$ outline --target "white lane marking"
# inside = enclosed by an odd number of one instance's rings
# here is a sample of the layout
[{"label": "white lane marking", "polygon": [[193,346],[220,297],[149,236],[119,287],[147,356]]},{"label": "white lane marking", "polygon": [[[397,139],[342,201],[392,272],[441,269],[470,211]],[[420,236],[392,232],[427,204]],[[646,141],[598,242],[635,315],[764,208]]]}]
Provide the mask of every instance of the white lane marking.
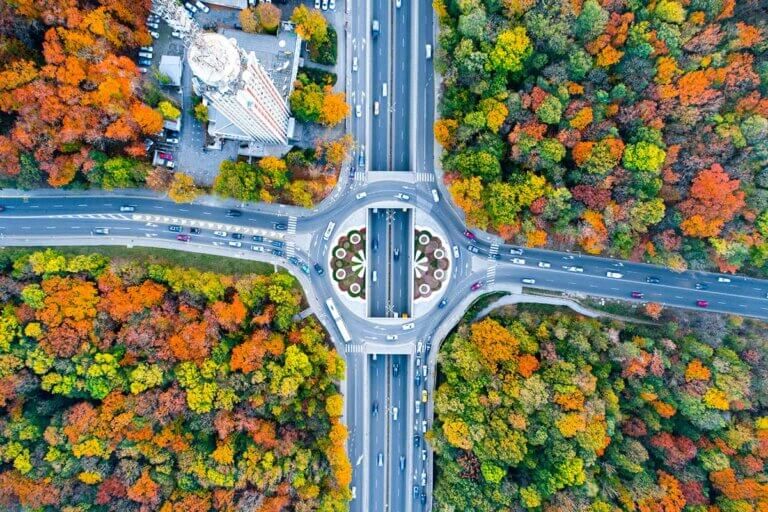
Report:
[{"label": "white lane marking", "polygon": [[86,207],[89,205],[85,204],[79,204],[76,206],[81,207]]},{"label": "white lane marking", "polygon": [[56,229],[56,226],[46,226],[46,228],[44,229],[52,230]]},{"label": "white lane marking", "polygon": [[211,215],[211,213],[209,212],[202,212],[204,216],[205,215]]},{"label": "white lane marking", "polygon": [[25,230],[29,230],[32,228],[28,226],[22,226],[21,229]]},{"label": "white lane marking", "polygon": [[55,205],[52,207],[57,208],[61,208],[64,206],[62,205],[58,204],[60,205]]},{"label": "white lane marking", "polygon": [[39,208],[39,205],[31,205],[30,208],[35,209]]}]

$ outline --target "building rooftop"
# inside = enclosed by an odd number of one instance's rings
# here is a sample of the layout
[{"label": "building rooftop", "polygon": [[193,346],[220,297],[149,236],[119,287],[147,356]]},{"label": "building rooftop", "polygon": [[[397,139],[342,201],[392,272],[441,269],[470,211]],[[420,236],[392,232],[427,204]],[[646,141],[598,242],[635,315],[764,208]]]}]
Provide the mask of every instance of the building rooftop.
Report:
[{"label": "building rooftop", "polygon": [[295,32],[291,30],[289,25],[283,25],[277,36],[265,34],[251,34],[240,30],[221,28],[218,33],[228,39],[235,39],[239,47],[247,53],[253,52],[271,79],[282,96],[287,99],[292,89],[298,70],[300,47],[300,39]]},{"label": "building rooftop", "polygon": [[193,39],[188,52],[188,60],[191,70],[196,77],[204,83],[211,86],[225,88],[232,85],[240,75],[241,69],[240,53],[230,37],[215,33],[204,33]]},{"label": "building rooftop", "polygon": [[248,7],[248,0],[206,0],[205,3],[225,7],[237,9],[243,9]]},{"label": "building rooftop", "polygon": [[181,85],[182,69],[182,65],[181,56],[163,55],[160,60],[159,71],[169,77],[172,81],[167,85],[179,86]]}]

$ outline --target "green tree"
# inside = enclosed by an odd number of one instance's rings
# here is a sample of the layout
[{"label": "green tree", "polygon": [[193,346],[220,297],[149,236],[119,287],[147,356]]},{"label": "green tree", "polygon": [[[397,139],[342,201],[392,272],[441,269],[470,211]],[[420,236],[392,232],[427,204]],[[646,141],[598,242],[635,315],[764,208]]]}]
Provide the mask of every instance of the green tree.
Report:
[{"label": "green tree", "polygon": [[261,189],[263,185],[263,181],[255,166],[243,161],[223,160],[220,165],[219,172],[214,182],[213,189],[215,193],[225,197],[231,197],[243,201],[256,201],[260,200]]},{"label": "green tree", "polygon": [[296,30],[299,35],[303,39],[317,43],[321,42],[326,38],[328,27],[327,23],[321,11],[309,8],[303,4],[299,4],[294,10],[291,16],[291,20],[296,26]]},{"label": "green tree", "polygon": [[590,41],[594,39],[603,32],[608,22],[609,17],[609,13],[601,7],[600,3],[596,0],[585,0],[580,14],[576,20],[573,30],[576,36],[585,41]]},{"label": "green tree", "polygon": [[560,122],[561,117],[563,110],[563,105],[557,97],[553,95],[548,95],[536,109],[536,113],[541,121],[547,124],[556,124]]},{"label": "green tree", "polygon": [[498,36],[494,46],[490,52],[488,58],[488,65],[491,69],[506,72],[518,72],[522,70],[525,60],[531,55],[532,51],[531,42],[524,27],[515,27],[515,28],[501,32]]},{"label": "green tree", "polygon": [[173,104],[169,101],[160,101],[158,105],[158,109],[163,116],[164,119],[171,120],[176,120],[180,117],[181,113],[179,109]]},{"label": "green tree", "polygon": [[31,190],[39,187],[42,182],[43,176],[36,160],[31,154],[24,152],[20,153],[20,171],[16,178],[17,187],[23,190]]},{"label": "green tree", "polygon": [[666,157],[665,151],[661,148],[648,142],[641,141],[635,144],[628,144],[625,149],[623,157],[623,163],[626,168],[630,170],[654,173],[659,173]]}]

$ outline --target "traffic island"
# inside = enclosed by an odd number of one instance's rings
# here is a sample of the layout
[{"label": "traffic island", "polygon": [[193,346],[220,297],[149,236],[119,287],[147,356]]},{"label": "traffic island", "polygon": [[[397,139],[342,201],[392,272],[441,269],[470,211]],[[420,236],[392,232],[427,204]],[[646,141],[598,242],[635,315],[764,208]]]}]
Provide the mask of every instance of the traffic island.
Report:
[{"label": "traffic island", "polygon": [[442,288],[448,278],[450,262],[447,250],[444,246],[443,241],[429,231],[416,229],[415,234],[414,261],[414,300],[427,299]]},{"label": "traffic island", "polygon": [[365,277],[366,265],[366,227],[360,227],[349,231],[340,237],[332,250],[330,266],[332,270],[332,277],[340,292],[354,299],[365,300],[366,296]]}]

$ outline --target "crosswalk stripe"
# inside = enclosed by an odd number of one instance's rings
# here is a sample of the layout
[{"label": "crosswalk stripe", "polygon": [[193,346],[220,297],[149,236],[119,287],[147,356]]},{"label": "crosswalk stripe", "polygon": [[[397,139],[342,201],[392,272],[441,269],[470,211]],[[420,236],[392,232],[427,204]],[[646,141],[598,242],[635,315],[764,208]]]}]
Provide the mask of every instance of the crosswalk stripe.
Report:
[{"label": "crosswalk stripe", "polygon": [[298,218],[294,216],[290,216],[289,219],[287,232],[290,234],[295,234],[296,232],[297,222]]},{"label": "crosswalk stripe", "polygon": [[363,345],[361,344],[354,344],[350,343],[345,346],[345,353],[362,353],[363,351]]},{"label": "crosswalk stripe", "polygon": [[435,177],[433,173],[425,172],[417,172],[416,175],[416,181],[419,182],[433,182],[435,181]]}]

